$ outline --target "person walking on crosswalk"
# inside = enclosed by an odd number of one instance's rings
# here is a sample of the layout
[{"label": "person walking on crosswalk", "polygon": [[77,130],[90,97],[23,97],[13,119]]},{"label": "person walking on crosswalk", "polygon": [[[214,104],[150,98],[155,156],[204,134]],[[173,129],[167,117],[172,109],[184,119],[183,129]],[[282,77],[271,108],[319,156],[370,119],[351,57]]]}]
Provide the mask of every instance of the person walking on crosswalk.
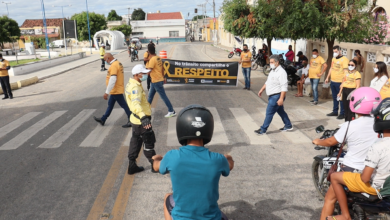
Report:
[{"label": "person walking on crosswalk", "polygon": [[102,62],[101,67],[101,71],[106,71],[107,69],[105,67],[105,62],[104,58],[105,52],[105,45],[103,44],[101,44],[100,51],[101,60]]},{"label": "person walking on crosswalk", "polygon": [[105,53],[103,60],[110,64],[106,78],[106,87],[107,85],[106,91],[103,97],[106,101],[108,98],[108,107],[104,115],[100,118],[94,117],[95,120],[103,126],[104,126],[105,122],[110,115],[113,109],[116,102],[123,108],[126,113],[128,121],[126,124],[121,127],[126,128],[131,127],[130,118],[131,112],[123,96],[124,92],[124,78],[123,65],[109,53]]},{"label": "person walking on crosswalk", "polygon": [[268,103],[266,111],[266,117],[262,126],[254,132],[260,135],[265,134],[272,120],[275,113],[278,113],[282,119],[284,124],[284,128],[278,129],[281,131],[290,131],[294,129],[287,114],[284,109],[283,105],[288,89],[287,72],[280,66],[279,59],[280,59],[278,55],[272,55],[270,58],[270,66],[271,70],[268,77],[266,82],[259,92],[258,95],[260,98],[265,89],[268,96]]},{"label": "person walking on crosswalk", "polygon": [[1,52],[0,54],[0,81],[2,89],[4,94],[4,98],[1,99],[9,99],[7,98],[13,99],[13,95],[11,90],[11,86],[10,86],[8,70],[10,69],[10,65],[8,61],[4,59],[3,58]]},{"label": "person walking on crosswalk", "polygon": [[154,174],[158,172],[153,170],[153,162],[152,157],[156,154],[154,147],[156,141],[154,133],[152,129],[151,120],[151,106],[147,100],[146,95],[141,83],[147,79],[150,70],[146,69],[142,64],[137,64],[132,70],[133,79],[131,77],[126,87],[126,99],[132,113],[130,119],[132,125],[133,133],[130,141],[130,145],[128,153],[129,163],[128,170],[128,174],[134,174],[140,172],[145,168],[137,166],[136,161],[141,149],[142,145],[144,145],[144,154],[151,164],[151,169]]}]

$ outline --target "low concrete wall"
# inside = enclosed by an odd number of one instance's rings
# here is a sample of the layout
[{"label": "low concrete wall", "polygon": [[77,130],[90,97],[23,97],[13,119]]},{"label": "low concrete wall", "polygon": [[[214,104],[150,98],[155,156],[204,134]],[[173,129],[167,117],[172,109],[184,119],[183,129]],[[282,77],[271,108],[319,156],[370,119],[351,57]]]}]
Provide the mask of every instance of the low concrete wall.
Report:
[{"label": "low concrete wall", "polygon": [[[42,56],[38,54],[36,55],[18,55],[17,59],[19,60],[34,59],[38,59],[36,58],[40,59],[41,57]],[[16,57],[14,56],[3,56],[4,59],[10,61],[16,61]]]},{"label": "low concrete wall", "polygon": [[[19,88],[23,87],[33,84],[37,83],[39,80],[37,76],[34,76],[34,77],[27,79],[15,82],[10,84],[11,86],[11,90],[21,89]],[[3,91],[1,87],[0,88],[0,94],[3,94]]]},{"label": "low concrete wall", "polygon": [[85,52],[81,52],[75,55],[60,57],[53,59],[27,64],[22,65],[14,67],[12,67],[9,71],[9,75],[12,76],[22,75],[25,74],[48,68],[66,63],[86,57],[86,56]]}]

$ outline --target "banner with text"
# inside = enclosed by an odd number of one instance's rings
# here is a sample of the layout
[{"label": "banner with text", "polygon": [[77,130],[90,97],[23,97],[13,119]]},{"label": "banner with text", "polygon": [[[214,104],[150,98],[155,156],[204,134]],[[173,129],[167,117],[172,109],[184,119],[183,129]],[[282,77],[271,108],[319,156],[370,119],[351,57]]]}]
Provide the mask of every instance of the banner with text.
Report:
[{"label": "banner with text", "polygon": [[167,84],[185,84],[208,85],[216,85],[233,86],[237,86],[238,80],[237,81],[238,73],[238,62],[200,62],[186,61],[174,60],[162,59],[163,65],[164,74],[167,79]]}]

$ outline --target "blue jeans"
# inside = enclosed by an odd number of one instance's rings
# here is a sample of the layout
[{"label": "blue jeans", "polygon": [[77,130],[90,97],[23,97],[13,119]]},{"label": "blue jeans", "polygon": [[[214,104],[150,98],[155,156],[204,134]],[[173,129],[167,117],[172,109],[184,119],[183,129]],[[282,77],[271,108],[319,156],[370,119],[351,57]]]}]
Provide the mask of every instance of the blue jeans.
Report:
[{"label": "blue jeans", "polygon": [[333,113],[338,113],[339,107],[340,105],[340,115],[344,115],[344,107],[342,102],[341,101],[337,101],[337,95],[340,91],[340,87],[341,83],[339,83],[331,81],[330,85],[333,99]]},{"label": "blue jeans", "polygon": [[116,101],[125,111],[128,119],[129,120],[132,113],[129,108],[124,98],[123,94],[116,94],[114,95],[110,95],[108,101],[108,107],[104,115],[103,115],[101,119],[102,121],[106,121],[107,119],[110,115],[114,107]]},{"label": "blue jeans", "polygon": [[278,113],[282,120],[285,125],[285,128],[292,128],[292,125],[288,116],[284,109],[284,106],[278,106],[277,102],[279,99],[281,94],[276,95],[270,96],[268,98],[268,103],[266,111],[266,117],[262,126],[261,125],[261,130],[265,132],[266,132],[269,126],[272,121],[273,117],[275,113]]},{"label": "blue jeans", "polygon": [[311,84],[313,93],[313,97],[315,102],[318,102],[318,88],[319,80],[321,79],[310,79]]},{"label": "blue jeans", "polygon": [[164,82],[162,80],[161,82],[153,83],[151,83],[151,85],[149,93],[148,102],[151,104],[153,100],[154,96],[156,92],[160,95],[160,97],[164,102],[168,108],[169,113],[170,112],[174,112],[174,110],[169,99],[168,98],[165,92],[164,86]]},{"label": "blue jeans", "polygon": [[244,76],[245,82],[245,86],[246,88],[250,88],[251,84],[250,86],[250,77],[251,73],[251,69],[250,67],[248,68],[242,68],[242,72]]}]

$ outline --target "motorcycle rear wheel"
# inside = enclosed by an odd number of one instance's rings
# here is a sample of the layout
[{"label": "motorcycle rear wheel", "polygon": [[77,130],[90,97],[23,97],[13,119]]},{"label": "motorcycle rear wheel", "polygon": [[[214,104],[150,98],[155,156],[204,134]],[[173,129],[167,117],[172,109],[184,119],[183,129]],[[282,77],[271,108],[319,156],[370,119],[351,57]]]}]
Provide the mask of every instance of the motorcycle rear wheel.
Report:
[{"label": "motorcycle rear wheel", "polygon": [[233,56],[233,54],[231,52],[228,56],[228,58],[232,58]]},{"label": "motorcycle rear wheel", "polygon": [[241,55],[241,53],[240,52],[236,52],[236,55],[240,57]]},{"label": "motorcycle rear wheel", "polygon": [[271,65],[267,64],[263,66],[263,72],[265,76],[268,76],[270,71],[270,66]]},{"label": "motorcycle rear wheel", "polygon": [[251,66],[251,70],[256,70],[258,67],[258,63],[257,65],[256,61],[253,61]]},{"label": "motorcycle rear wheel", "polygon": [[320,162],[316,160],[314,160],[312,164],[312,179],[317,192],[321,199],[324,199],[326,194],[329,187],[329,182],[322,182],[320,186],[319,184],[320,172],[322,168],[323,164]]}]

